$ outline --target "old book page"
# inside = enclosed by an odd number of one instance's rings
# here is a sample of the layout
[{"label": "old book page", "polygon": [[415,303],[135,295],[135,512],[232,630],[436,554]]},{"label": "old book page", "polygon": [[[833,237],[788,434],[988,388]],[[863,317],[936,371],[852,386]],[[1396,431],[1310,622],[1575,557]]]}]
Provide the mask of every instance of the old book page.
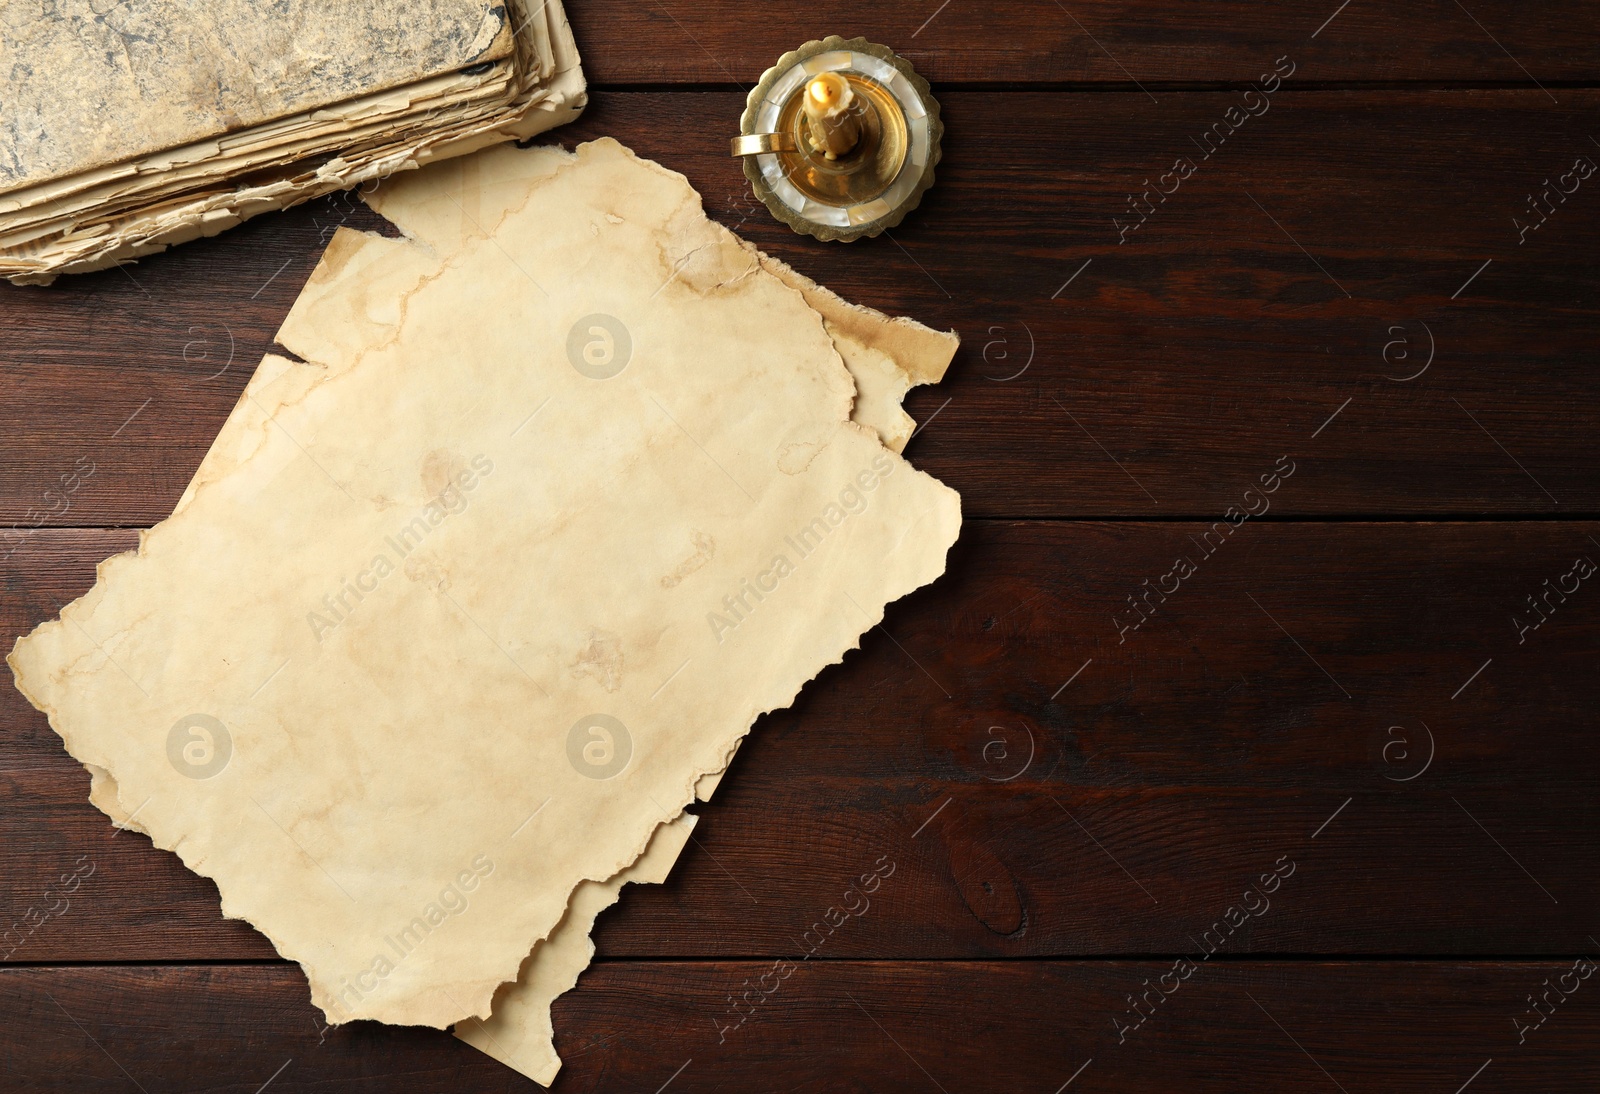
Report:
[{"label": "old book page", "polygon": [[956,495],[903,462],[878,439],[885,426],[852,423],[856,386],[818,308],[701,211],[685,181],[605,140],[568,153],[499,149],[463,162],[496,167],[472,185],[455,163],[395,181],[380,206],[410,237],[401,241],[341,232],[279,337],[304,362],[268,356],[173,517],[143,536],[140,551],[103,563],[96,588],[18,644],[10,659],[20,684],[83,763],[103,770],[122,814],[219,886],[226,915],[249,919],[306,970],[314,999],[335,1023],[359,1017],[438,1026],[489,1014],[493,994],[559,925],[583,882],[609,883],[635,863],[663,821],[679,815],[706,774],[720,771],[757,714],[787,704],[807,679],[852,648],[888,602],[937,577],[960,523]]},{"label": "old book page", "polygon": [[0,70],[9,74],[4,126],[0,124],[0,191],[114,163],[443,74],[507,55],[512,38],[505,5],[481,0],[392,0],[380,5],[352,5],[331,0],[211,0],[204,4],[97,3],[92,0],[18,0],[5,5],[0,22]]}]

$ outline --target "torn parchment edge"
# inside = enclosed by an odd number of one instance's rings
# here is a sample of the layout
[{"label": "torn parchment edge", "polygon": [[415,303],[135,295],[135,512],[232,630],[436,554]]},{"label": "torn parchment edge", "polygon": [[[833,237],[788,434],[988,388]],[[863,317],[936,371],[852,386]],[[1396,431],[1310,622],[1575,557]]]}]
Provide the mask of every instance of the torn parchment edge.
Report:
[{"label": "torn parchment edge", "polygon": [[[741,244],[761,263],[762,267],[802,295],[820,317],[825,329],[836,340],[846,338],[852,341],[852,347],[840,346],[840,357],[847,367],[850,354],[845,351],[850,348],[864,364],[859,365],[864,371],[884,370],[886,361],[892,373],[888,378],[909,387],[913,383],[933,382],[943,376],[958,342],[953,333],[941,334],[907,320],[893,320],[870,309],[855,307],[779,262],[764,255],[747,244]],[[195,487],[208,478],[207,474],[214,457],[224,463],[241,458],[241,453],[226,451],[224,442],[229,440],[229,429],[225,426],[175,511],[181,511],[192,497]],[[118,822],[118,813],[124,812],[119,801],[116,813],[102,804],[108,792],[115,802],[115,785],[104,772],[104,778],[95,780],[100,790],[100,801],[94,802]],[[277,357],[279,371],[268,379],[275,379],[287,372],[318,367]],[[875,422],[870,424],[886,447],[896,451],[903,446],[903,440],[896,446],[886,434],[894,429]],[[629,879],[621,877],[638,862],[621,868],[609,882],[594,884],[609,885],[613,882],[618,890]],[[714,776],[720,776],[720,771],[702,774],[697,781],[696,791],[705,785],[707,794],[715,780]],[[250,411],[244,417],[249,420],[241,423],[242,432],[248,435],[248,427],[259,415]],[[858,399],[851,409],[850,420],[855,421],[863,407]],[[135,817],[129,816],[122,819],[120,826],[138,828]],[[729,748],[723,762],[724,766],[744,734],[742,732]],[[243,410],[247,401],[254,402],[250,397],[248,391],[235,409],[236,414]],[[267,370],[268,361],[274,359],[270,356],[256,377],[252,377],[252,385],[264,378],[259,374]],[[890,357],[882,346],[907,355],[898,359]],[[696,201],[697,208],[703,219],[703,208],[699,208],[699,196],[682,180]],[[850,649],[859,648],[858,639],[830,663],[835,663]],[[317,379],[310,377],[303,392],[316,385]],[[813,674],[795,688],[796,695],[815,674]],[[570,164],[579,157],[575,154],[564,154]],[[876,357],[864,357],[861,351],[874,350]],[[329,255],[324,255],[324,264],[337,248],[329,247]],[[650,832],[645,839],[645,846],[656,836]],[[240,440],[240,430],[235,430],[232,440]],[[877,612],[877,620],[882,618],[883,610],[880,606]],[[97,770],[91,765],[86,765],[94,776]],[[95,800],[96,794],[92,791],[90,800]],[[379,239],[383,237],[370,236],[366,238]],[[583,936],[587,942],[587,927]],[[901,365],[901,360],[910,361]],[[705,797],[697,792],[696,797]],[[666,170],[651,164],[659,170]],[[569,907],[572,898],[569,893]],[[919,353],[923,359],[918,361]]]}]

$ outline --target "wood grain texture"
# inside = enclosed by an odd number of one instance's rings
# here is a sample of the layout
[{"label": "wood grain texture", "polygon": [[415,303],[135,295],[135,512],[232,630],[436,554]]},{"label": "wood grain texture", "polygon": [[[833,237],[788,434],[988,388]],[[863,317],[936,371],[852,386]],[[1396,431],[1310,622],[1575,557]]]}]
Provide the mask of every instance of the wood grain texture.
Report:
[{"label": "wood grain texture", "polygon": [[[1581,155],[1596,163],[1600,25],[1578,0],[1532,7],[1491,0],[1289,5],[927,2],[797,8],[574,1],[569,8],[596,94],[563,144],[608,134],[689,177],[714,218],[851,299],[961,332],[965,344],[944,384],[912,393],[913,461],[961,491],[968,520],[944,579],[891,608],[883,628],[752,732],[668,884],[631,890],[598,924],[599,961],[555,1008],[564,1091],[1345,1091],[1577,1091],[1598,1088],[1596,978],[1548,994],[1580,954],[1600,954],[1595,590],[1553,593],[1579,555],[1600,557],[1596,336],[1600,326],[1600,179],[1545,197]],[[38,714],[8,687],[0,706],[0,1091],[533,1091],[535,1086],[442,1033],[362,1024],[324,1031],[300,973],[245,924],[221,920],[215,887],[87,806],[87,778]],[[337,225],[392,232],[358,202],[336,196],[121,269],[6,294],[0,313],[0,636],[21,634],[92,584],[95,564],[169,513]],[[935,82],[948,128],[937,187],[893,237],[825,247],[772,222],[725,151],[749,86],[782,51],[833,30],[895,45]],[[752,1011],[774,959],[815,953]],[[1145,994],[1184,955],[1197,967],[1171,996]],[[863,898],[859,876],[885,862],[894,872]],[[1162,200],[1180,156],[1194,169]],[[1294,71],[1264,92],[1274,62]]]},{"label": "wood grain texture", "polygon": [[[1205,963],[1187,975],[1120,1043],[1114,1018],[1128,1026],[1129,994],[1157,990],[1174,962],[807,962],[782,979],[741,1028],[728,1032],[728,997],[770,970],[771,962],[604,963],[555,1005],[557,1043],[567,1060],[553,1091],[699,1091],[974,1092],[1056,1091],[1070,1080],[1072,1092],[1227,1094],[1254,1087],[1279,1091],[1454,1090],[1470,1080],[1474,1094],[1591,1090],[1599,1081],[1597,979],[1576,976],[1572,958],[1545,962]],[[319,1091],[478,1092],[540,1089],[444,1033],[359,1023],[324,1032],[296,971],[279,966],[30,969],[0,971],[0,1022],[30,1031],[26,1051],[7,1039],[8,1089],[53,1092],[255,1091],[270,1080],[273,1094]],[[1565,974],[1575,989],[1520,1043],[1512,1020],[1528,1012],[1526,997]]]},{"label": "wood grain texture", "polygon": [[1205,0],[1199,3],[1029,0],[976,3],[966,0],[893,0],[865,5],[828,0],[805,6],[764,5],[754,18],[730,18],[725,7],[664,0],[634,3],[575,0],[567,6],[590,79],[602,85],[681,82],[754,84],[781,53],[831,33],[889,44],[935,83],[1004,81],[1104,85],[1157,92],[1168,82],[1253,81],[1273,58],[1287,54],[1303,60],[1308,78],[1323,81],[1555,83],[1596,78],[1600,33],[1588,8],[1577,0],[1528,7],[1505,0],[1477,0],[1464,6],[1445,0],[1397,5],[1341,5],[1340,0],[1302,0],[1266,7],[1237,0]]},{"label": "wood grain texture", "polygon": [[[884,628],[807,688],[793,707],[758,722],[669,884],[633,891],[597,935],[604,956],[782,955],[883,854],[901,867],[867,916],[827,944],[830,957],[1033,956],[1178,952],[1214,923],[1280,855],[1302,867],[1270,914],[1229,935],[1229,953],[1549,953],[1582,940],[1600,892],[1593,834],[1600,826],[1600,748],[1593,733],[1600,683],[1591,670],[1600,640],[1600,595],[1589,580],[1564,600],[1557,586],[1579,558],[1600,559],[1600,523],[1315,524],[1245,522],[1235,529],[1181,523],[969,522],[943,580],[891,609]],[[49,903],[54,879],[86,854],[96,870],[66,915],[53,916],[14,950],[12,961],[270,958],[272,949],[245,927],[218,918],[216,889],[137,835],[118,834],[84,801],[87,779],[37,713],[9,688],[0,703],[7,758],[0,777],[13,808],[0,815],[0,928]],[[12,558],[0,626],[20,634],[91,583],[95,562],[132,542],[130,532],[33,532]],[[1163,599],[1179,557],[1196,570]],[[1539,596],[1549,619],[1537,627],[1526,597]]]},{"label": "wood grain texture", "polygon": [[[1599,314],[1600,175],[1582,185],[1521,245],[1513,222],[1529,191],[1600,151],[1586,135],[1600,92],[1565,92],[1559,109],[1537,91],[1279,93],[1121,244],[1129,191],[1152,184],[1240,99],[1238,92],[1164,96],[1159,108],[1137,94],[951,93],[944,99],[951,133],[939,183],[910,221],[890,237],[829,246],[794,236],[754,202],[725,146],[742,101],[737,93],[605,93],[562,141],[609,134],[688,175],[715,217],[849,298],[960,331],[965,342],[945,383],[911,393],[910,410],[928,425],[909,450],[915,462],[962,492],[969,516],[1219,516],[1284,453],[1307,463],[1306,477],[1274,499],[1274,515],[1594,514],[1600,511],[1600,451],[1578,440],[1600,430],[1600,374],[1589,368]],[[0,317],[0,524],[149,525],[169,513],[338,222],[373,228],[379,219],[343,197],[261,220],[130,267],[9,293]],[[68,499],[59,487],[81,459],[95,470]]]}]

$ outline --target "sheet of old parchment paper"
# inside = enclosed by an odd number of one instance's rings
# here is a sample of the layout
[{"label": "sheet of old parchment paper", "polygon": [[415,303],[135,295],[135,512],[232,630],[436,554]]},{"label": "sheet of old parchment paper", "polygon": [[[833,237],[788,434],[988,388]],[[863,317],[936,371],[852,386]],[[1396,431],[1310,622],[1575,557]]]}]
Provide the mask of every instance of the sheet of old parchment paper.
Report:
[{"label": "sheet of old parchment paper", "polygon": [[[459,1023],[456,1035],[538,1082],[549,1084],[560,1068],[550,1016],[551,1002],[573,986],[592,957],[591,931],[597,914],[617,900],[624,884],[663,881],[683,847],[692,818],[682,814],[673,825],[660,827],[643,857],[607,882],[585,881],[574,890],[563,919],[524,962],[517,981],[503,985],[494,997],[492,1017]],[[899,398],[910,385],[940,380],[958,344],[954,336],[849,304],[779,262],[758,254],[766,269],[797,290],[824,318],[824,325],[858,385],[850,419],[876,429],[884,443],[898,452],[910,434],[910,418],[899,408]],[[328,256],[343,265],[344,277],[311,282],[296,307],[296,325],[307,339],[321,334],[340,343],[320,342],[318,356],[335,362],[356,359],[360,345],[387,340],[398,312],[390,308],[415,287],[414,274],[385,261],[397,243],[353,234],[339,240]],[[484,233],[483,224],[496,224],[526,192],[527,155],[503,150],[432,167],[390,206],[387,191],[379,191],[370,201],[441,250],[457,250]],[[118,801],[110,775],[94,766],[91,800],[120,824],[139,829]],[[237,442],[248,440],[237,428],[237,418],[224,429],[196,480],[216,475]],[[701,776],[694,797],[708,801],[722,775],[720,771]]]},{"label": "sheet of old parchment paper", "polygon": [[0,126],[0,190],[87,170],[399,86],[506,56],[512,37],[504,5],[486,0],[392,0],[380,5],[353,5],[332,0],[220,0],[184,5],[88,0],[13,0],[0,14],[0,70],[9,74],[4,124]]},{"label": "sheet of old parchment paper", "polygon": [[[640,860],[607,881],[585,881],[574,890],[561,922],[524,962],[516,982],[503,985],[494,997],[492,1017],[459,1023],[456,1035],[538,1082],[549,1084],[560,1068],[550,1017],[551,1002],[573,986],[593,955],[589,937],[597,914],[618,899],[624,884],[662,881],[683,848],[693,818],[682,814],[673,825],[660,827]],[[958,343],[954,336],[849,304],[781,263],[754,252],[768,271],[799,292],[818,313],[858,388],[850,419],[875,429],[885,444],[898,452],[911,432],[911,420],[899,407],[899,399],[910,385],[940,380]],[[389,340],[401,301],[416,287],[416,271],[386,261],[404,243],[351,233],[338,240],[327,258],[342,267],[340,278],[314,278],[298,301],[294,326],[319,359],[338,362],[358,360],[361,346]],[[399,192],[394,206],[382,190],[371,201],[440,251],[454,251],[485,235],[484,224],[497,224],[526,193],[530,154],[501,150],[437,165]],[[197,482],[217,476],[253,439],[237,414],[223,431],[197,476]],[[137,819],[120,805],[110,774],[92,765],[91,800],[122,826],[140,830]],[[697,782],[695,798],[708,801],[722,775],[720,771],[706,774]],[[326,366],[294,364],[311,376],[321,375]],[[190,490],[179,505],[180,513],[195,494]]]},{"label": "sheet of old parchment paper", "polygon": [[[960,522],[955,494],[907,465],[849,417],[856,388],[817,311],[704,213],[682,178],[601,141],[570,156],[550,149],[526,153],[517,201],[483,202],[421,176],[396,181],[383,208],[413,239],[339,236],[314,279],[340,286],[382,338],[348,339],[297,307],[279,340],[307,363],[268,356],[176,515],[142,536],[140,552],[103,563],[96,587],[12,651],[18,682],[81,760],[109,772],[124,812],[193,869],[217,881],[226,914],[250,920],[307,971],[314,999],[335,1022],[360,1017],[439,1026],[488,1012],[493,993],[556,926],[582,881],[608,882],[634,863],[661,822],[682,812],[702,775],[720,769],[757,714],[789,703],[800,686],[881,618],[883,604],[937,577]],[[483,230],[457,247],[402,216],[409,192],[419,208],[453,207]]]}]

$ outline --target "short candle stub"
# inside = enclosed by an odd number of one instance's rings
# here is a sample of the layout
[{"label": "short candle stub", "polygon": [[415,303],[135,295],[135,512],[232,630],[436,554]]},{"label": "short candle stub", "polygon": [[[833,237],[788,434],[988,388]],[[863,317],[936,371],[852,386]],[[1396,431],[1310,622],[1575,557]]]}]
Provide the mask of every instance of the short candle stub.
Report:
[{"label": "short candle stub", "polygon": [[749,94],[738,137],[730,141],[732,154],[744,159],[744,171],[756,194],[774,215],[797,232],[826,241],[847,241],[878,234],[899,224],[933,183],[943,130],[939,106],[926,83],[902,57],[863,38],[845,39],[832,35],[784,55]]},{"label": "short candle stub", "polygon": [[830,161],[855,149],[860,137],[860,121],[855,109],[856,98],[848,80],[833,71],[818,76],[806,86],[805,109],[813,144]]}]

